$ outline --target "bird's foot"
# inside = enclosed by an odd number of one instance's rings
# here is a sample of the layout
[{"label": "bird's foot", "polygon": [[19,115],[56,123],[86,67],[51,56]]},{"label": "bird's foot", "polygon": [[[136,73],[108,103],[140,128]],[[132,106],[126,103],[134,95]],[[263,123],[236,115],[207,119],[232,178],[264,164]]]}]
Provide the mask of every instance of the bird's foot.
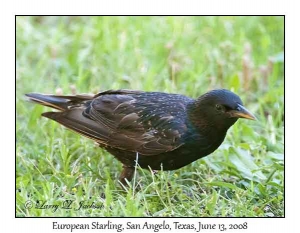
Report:
[{"label": "bird's foot", "polygon": [[135,170],[135,169],[136,168],[132,167],[123,166],[123,169],[120,176],[119,180],[122,186],[122,188],[128,187],[128,183],[132,180]]}]

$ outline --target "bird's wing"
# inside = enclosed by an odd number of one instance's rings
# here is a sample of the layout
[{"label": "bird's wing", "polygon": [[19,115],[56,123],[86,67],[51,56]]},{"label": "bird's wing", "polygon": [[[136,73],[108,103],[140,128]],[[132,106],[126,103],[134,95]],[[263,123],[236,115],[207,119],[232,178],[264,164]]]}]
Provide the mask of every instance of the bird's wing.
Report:
[{"label": "bird's wing", "polygon": [[182,103],[178,105],[177,99],[170,98],[170,95],[158,93],[143,93],[127,94],[119,93],[117,94],[111,94],[99,95],[84,112],[84,116],[88,117],[96,122],[109,133],[105,142],[109,146],[125,150],[133,151],[145,155],[154,155],[173,150],[179,147],[182,143],[181,138],[187,129],[185,123],[186,105]]},{"label": "bird's wing", "polygon": [[[138,92],[123,90],[117,91],[108,91],[97,94],[87,108],[86,105],[58,113],[46,113],[43,115],[59,122],[67,127],[95,140],[101,144],[127,151],[138,152],[143,155],[154,155],[173,150],[182,145],[182,137],[188,128],[185,123],[186,105],[187,97],[176,95],[170,95],[162,93],[154,93]],[[181,98],[185,98],[183,102]]]}]

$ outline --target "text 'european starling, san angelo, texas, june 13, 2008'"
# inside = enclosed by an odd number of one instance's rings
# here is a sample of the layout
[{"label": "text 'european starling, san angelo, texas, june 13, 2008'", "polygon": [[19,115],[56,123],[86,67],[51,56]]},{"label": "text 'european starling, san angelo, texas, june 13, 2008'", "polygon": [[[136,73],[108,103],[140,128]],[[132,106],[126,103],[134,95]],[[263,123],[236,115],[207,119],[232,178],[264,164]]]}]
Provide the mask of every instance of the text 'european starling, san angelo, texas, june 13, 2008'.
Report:
[{"label": "text 'european starling, san angelo, texas, june 13, 2008'", "polygon": [[209,91],[196,99],[177,94],[171,94],[159,92],[147,92],[131,90],[110,90],[91,95],[86,94],[65,96],[61,95],[47,95],[35,93],[26,94],[29,99],[39,104],[59,110],[58,112],[45,112],[42,116],[49,118],[80,134],[93,140],[119,160],[123,165],[123,170],[120,176],[121,183],[126,185],[126,180],[131,181],[137,162],[141,168],[157,170],[175,170],[187,165],[196,160],[208,155],[217,149],[223,141],[229,128],[240,118],[255,120],[255,116],[245,108],[239,96],[230,91],[223,89]]}]

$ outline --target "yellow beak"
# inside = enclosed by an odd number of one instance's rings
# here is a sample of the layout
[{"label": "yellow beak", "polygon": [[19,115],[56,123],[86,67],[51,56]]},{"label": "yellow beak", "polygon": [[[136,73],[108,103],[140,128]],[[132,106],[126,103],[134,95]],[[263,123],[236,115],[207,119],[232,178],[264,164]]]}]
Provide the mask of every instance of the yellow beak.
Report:
[{"label": "yellow beak", "polygon": [[257,118],[249,111],[243,106],[242,105],[238,105],[238,109],[236,110],[231,110],[230,113],[231,117],[242,118],[244,118],[252,120],[257,120]]}]

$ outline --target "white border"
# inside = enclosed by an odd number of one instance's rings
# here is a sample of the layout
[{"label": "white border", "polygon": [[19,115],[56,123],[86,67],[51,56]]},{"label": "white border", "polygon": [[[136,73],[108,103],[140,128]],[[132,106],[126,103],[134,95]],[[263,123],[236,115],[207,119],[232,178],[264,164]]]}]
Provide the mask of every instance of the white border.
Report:
[{"label": "white border", "polygon": [[[239,14],[286,14],[286,115],[286,159],[286,201],[286,219],[180,219],[180,222],[201,221],[207,223],[237,223],[246,221],[250,224],[247,232],[273,232],[299,232],[297,221],[299,217],[299,169],[297,169],[300,164],[299,159],[300,153],[297,147],[300,139],[299,132],[299,98],[297,94],[299,87],[299,68],[300,56],[299,19],[295,1],[253,0],[249,1],[235,0],[214,0],[206,1],[202,0],[168,1],[157,0],[145,1],[140,0],[106,1],[92,1],[88,0],[82,1],[75,0],[71,1],[61,0],[44,1],[40,0],[32,1],[22,0],[18,1],[6,1],[1,3],[1,35],[0,39],[1,57],[1,93],[2,98],[1,125],[1,181],[1,225],[4,232],[52,232],[52,222],[56,221],[64,223],[89,223],[93,221],[104,222],[108,220],[104,219],[14,219],[15,193],[15,174],[14,167],[15,159],[14,104],[14,80],[15,40],[14,36],[15,26],[15,14],[207,14]],[[130,221],[146,221],[142,219],[113,219],[113,221],[125,222]],[[150,222],[162,221],[162,219],[145,219]],[[168,222],[172,222],[176,219],[167,219]]]}]

